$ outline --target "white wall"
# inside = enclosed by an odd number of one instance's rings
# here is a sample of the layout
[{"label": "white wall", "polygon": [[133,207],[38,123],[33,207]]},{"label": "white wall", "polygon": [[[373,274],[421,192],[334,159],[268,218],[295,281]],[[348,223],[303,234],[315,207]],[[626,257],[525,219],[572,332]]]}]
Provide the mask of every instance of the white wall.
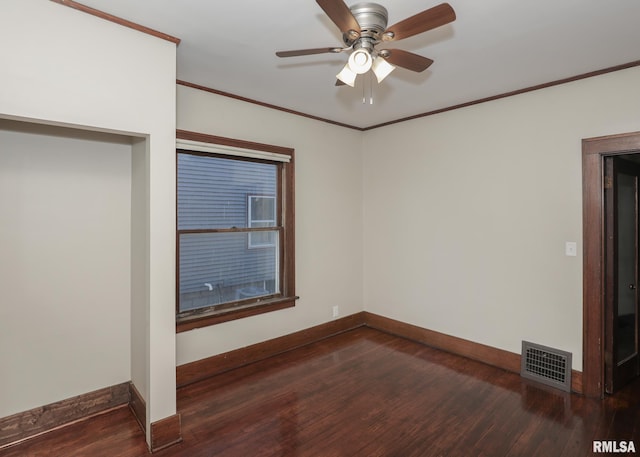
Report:
[{"label": "white wall", "polygon": [[296,292],[300,297],[296,307],[177,334],[177,364],[182,364],[287,334],[332,320],[332,306],[339,306],[341,317],[363,311],[362,292],[362,172],[361,132],[343,128],[178,85],[178,128],[237,139],[295,148],[296,219]]},{"label": "white wall", "polygon": [[0,360],[2,383],[0,391],[0,418],[5,416],[76,395],[130,380],[130,251],[131,145],[119,137],[74,132],[67,129],[35,127],[0,120],[0,212],[3,216],[0,231],[0,286],[4,302],[0,310]]},{"label": "white wall", "polygon": [[[147,402],[147,418],[150,423],[175,413],[175,317],[174,313],[175,275],[175,67],[176,48],[174,44],[52,2],[37,0],[3,0],[0,18],[0,41],[12,44],[3,48],[0,78],[0,117],[123,133],[143,138],[145,147],[135,147],[145,154],[145,161],[133,161],[133,175],[145,175],[143,214],[134,215],[144,219],[142,226],[146,228],[145,246],[135,250],[146,255],[140,274],[146,278],[144,291],[138,291],[132,307],[143,306],[145,329],[133,329],[132,345],[141,347],[131,351],[135,357],[144,356],[144,360],[132,360],[132,364],[143,364],[145,370],[132,370],[132,374],[143,373],[145,379],[133,379]],[[51,379],[40,379],[40,385],[59,393],[49,399],[54,402],[61,393],[67,394],[63,385],[49,386]],[[20,386],[11,395],[25,396],[30,394]],[[17,346],[22,340],[10,342]],[[12,325],[3,321],[1,325]]]},{"label": "white wall", "polygon": [[[523,339],[573,352],[573,368],[582,369],[582,201],[581,138],[637,131],[640,124],[640,67],[617,72],[369,131],[364,137],[364,301],[366,310],[426,328],[518,353]],[[578,241],[578,257],[565,257],[564,241]]]}]

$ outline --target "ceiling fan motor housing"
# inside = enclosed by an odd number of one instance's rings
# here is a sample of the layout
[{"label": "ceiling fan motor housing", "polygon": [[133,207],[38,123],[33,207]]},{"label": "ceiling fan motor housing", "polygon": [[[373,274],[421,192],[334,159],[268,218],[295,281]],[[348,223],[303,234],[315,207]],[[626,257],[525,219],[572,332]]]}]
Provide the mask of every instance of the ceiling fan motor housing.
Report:
[{"label": "ceiling fan motor housing", "polygon": [[[379,4],[366,2],[368,3],[359,3],[350,7],[351,12],[356,19],[360,27],[360,37],[373,39],[376,43],[380,41],[382,33],[386,30],[388,17],[387,9]],[[344,38],[345,43],[350,47],[356,40],[352,39],[345,33]]]}]

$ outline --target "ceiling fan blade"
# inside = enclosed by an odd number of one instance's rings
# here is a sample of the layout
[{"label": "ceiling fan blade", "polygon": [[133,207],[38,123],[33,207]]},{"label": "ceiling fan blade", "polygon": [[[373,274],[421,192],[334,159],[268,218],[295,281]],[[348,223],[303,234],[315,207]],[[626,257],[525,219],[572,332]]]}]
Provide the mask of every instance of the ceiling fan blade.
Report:
[{"label": "ceiling fan blade", "polygon": [[392,49],[386,50],[381,54],[385,59],[388,62],[393,65],[400,67],[416,72],[421,72],[427,69],[433,62],[431,59],[406,51],[399,49]]},{"label": "ceiling fan blade", "polygon": [[347,85],[344,82],[338,79],[337,79],[335,83],[335,86],[342,86]]},{"label": "ceiling fan blade", "polygon": [[343,0],[315,0],[318,4],[332,21],[333,21],[343,34],[348,34],[349,31],[353,31],[359,34],[360,30],[360,26],[356,19],[349,8],[344,2]]},{"label": "ceiling fan blade", "polygon": [[395,24],[387,29],[383,35],[383,40],[388,41],[396,41],[416,35],[452,22],[456,19],[456,14],[452,7],[447,3],[442,3]]},{"label": "ceiling fan blade", "polygon": [[342,48],[337,48],[333,47],[331,48],[319,48],[298,50],[284,51],[280,51],[276,52],[276,56],[281,57],[291,57],[308,55],[328,53],[338,53],[342,51]]}]

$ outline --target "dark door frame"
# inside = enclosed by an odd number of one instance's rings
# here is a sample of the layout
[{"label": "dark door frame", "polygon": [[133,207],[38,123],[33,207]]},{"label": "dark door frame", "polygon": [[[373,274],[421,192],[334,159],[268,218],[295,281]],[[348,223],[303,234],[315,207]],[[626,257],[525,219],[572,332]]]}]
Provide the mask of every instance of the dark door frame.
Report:
[{"label": "dark door frame", "polygon": [[629,133],[602,137],[582,139],[583,202],[583,374],[582,378],[583,392],[587,396],[600,398],[604,396],[604,338],[605,276],[604,197],[604,156],[640,153],[640,132]]}]

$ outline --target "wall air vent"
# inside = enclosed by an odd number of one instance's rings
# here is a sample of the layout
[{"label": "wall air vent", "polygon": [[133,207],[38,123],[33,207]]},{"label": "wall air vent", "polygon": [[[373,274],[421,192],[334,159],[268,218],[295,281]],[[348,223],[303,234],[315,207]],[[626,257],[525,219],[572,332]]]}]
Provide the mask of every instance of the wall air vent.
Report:
[{"label": "wall air vent", "polygon": [[521,370],[521,376],[525,378],[539,382],[569,392],[571,391],[571,377],[572,357],[571,353],[532,343],[530,342],[522,341]]}]

